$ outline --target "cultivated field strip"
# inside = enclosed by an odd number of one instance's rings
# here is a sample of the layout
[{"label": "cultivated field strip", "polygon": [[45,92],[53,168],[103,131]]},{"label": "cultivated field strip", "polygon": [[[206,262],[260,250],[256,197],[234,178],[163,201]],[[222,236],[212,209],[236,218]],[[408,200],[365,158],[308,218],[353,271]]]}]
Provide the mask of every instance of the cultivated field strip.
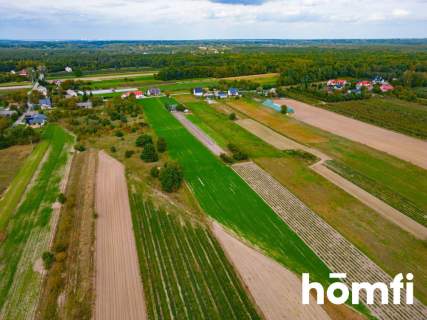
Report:
[{"label": "cultivated field strip", "polygon": [[134,226],[147,305],[149,319],[237,319],[256,319],[260,318],[239,281],[231,265],[226,258],[219,245],[206,228],[186,221],[175,214],[170,214],[155,208],[151,202],[143,200],[140,195],[132,194],[132,206]]},{"label": "cultivated field strip", "polygon": [[[346,273],[348,278],[344,281],[348,286],[353,282],[383,282],[387,284],[393,279],[354,246],[319,217],[290,192],[273,178],[254,163],[248,162],[234,165],[233,168],[271,207],[325,263],[333,272]],[[397,319],[402,320],[427,319],[427,308],[416,299],[414,305],[380,305],[379,295],[375,296],[375,304],[367,306],[373,313],[381,319]],[[361,294],[362,300],[366,302],[366,296]],[[401,301],[405,301],[404,297],[403,292]]]}]

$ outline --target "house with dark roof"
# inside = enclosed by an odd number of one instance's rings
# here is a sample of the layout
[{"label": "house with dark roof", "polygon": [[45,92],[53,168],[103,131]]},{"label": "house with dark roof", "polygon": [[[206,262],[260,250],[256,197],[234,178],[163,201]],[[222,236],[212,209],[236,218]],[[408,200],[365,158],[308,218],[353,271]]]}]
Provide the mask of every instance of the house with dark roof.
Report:
[{"label": "house with dark roof", "polygon": [[39,104],[41,108],[42,109],[51,109],[52,107],[51,101],[50,98],[43,98],[45,99],[41,99],[39,100]]},{"label": "house with dark roof", "polygon": [[239,96],[239,92],[237,88],[232,88],[234,87],[230,88],[229,88],[228,92],[228,96],[230,96],[234,97]]},{"label": "house with dark roof", "polygon": [[149,96],[159,96],[161,94],[161,90],[158,88],[151,88],[147,90],[146,95]]},{"label": "house with dark roof", "polygon": [[30,115],[32,116],[25,117],[25,120],[28,125],[32,127],[39,127],[44,126],[47,121],[47,116],[46,116],[43,114],[33,114],[35,115]]},{"label": "house with dark roof", "polygon": [[203,93],[203,88],[199,87],[195,88],[193,90],[193,95],[198,97],[202,97],[204,92]]}]

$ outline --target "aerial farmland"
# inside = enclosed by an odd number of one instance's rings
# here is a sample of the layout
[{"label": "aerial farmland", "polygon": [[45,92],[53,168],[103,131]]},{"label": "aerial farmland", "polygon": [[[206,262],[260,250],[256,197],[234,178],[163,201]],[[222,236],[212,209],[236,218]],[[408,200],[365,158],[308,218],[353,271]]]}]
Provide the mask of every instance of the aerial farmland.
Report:
[{"label": "aerial farmland", "polygon": [[[365,319],[420,320],[427,319],[427,160],[424,124],[427,114],[425,99],[424,43],[345,43],[290,43],[272,40],[265,43],[208,40],[175,42],[70,42],[0,43],[0,66],[0,319],[85,319],[110,320],[169,319],[360,320]],[[388,286],[402,273],[401,304],[393,303],[394,290]],[[348,297],[338,304],[327,292],[335,286],[348,289]],[[353,290],[353,283],[385,283],[386,290]],[[308,304],[304,304],[303,274],[319,285],[308,293]],[[341,66],[340,78],[329,70]],[[387,60],[377,53],[387,53]]]}]

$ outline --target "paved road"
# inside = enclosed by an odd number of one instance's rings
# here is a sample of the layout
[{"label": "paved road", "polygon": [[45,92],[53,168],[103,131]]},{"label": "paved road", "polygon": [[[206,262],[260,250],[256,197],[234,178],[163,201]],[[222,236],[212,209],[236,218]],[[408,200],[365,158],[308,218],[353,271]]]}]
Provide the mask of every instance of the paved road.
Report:
[{"label": "paved road", "polygon": [[427,142],[369,124],[316,107],[291,99],[279,99],[275,101],[280,104],[287,104],[295,110],[294,117],[299,120],[311,125],[332,133],[343,137],[366,145],[412,163],[422,168],[427,169]]}]

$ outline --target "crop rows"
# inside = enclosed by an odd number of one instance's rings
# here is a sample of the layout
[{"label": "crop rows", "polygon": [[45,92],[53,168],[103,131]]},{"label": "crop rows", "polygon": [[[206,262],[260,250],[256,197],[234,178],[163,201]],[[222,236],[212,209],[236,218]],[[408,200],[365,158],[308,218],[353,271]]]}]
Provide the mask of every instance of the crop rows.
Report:
[{"label": "crop rows", "polygon": [[[382,270],[361,252],[319,217],[290,192],[254,163],[235,164],[233,168],[300,237],[328,266],[333,272],[346,273],[348,278],[344,281],[349,285],[353,282],[381,282],[388,283],[393,279]],[[382,319],[424,319],[426,308],[416,300],[414,305],[380,305],[378,294],[374,305],[369,306],[373,313]],[[362,299],[366,302],[366,296],[361,294]]]},{"label": "crop rows", "polygon": [[56,126],[51,126],[46,129],[44,138],[49,142],[50,150],[46,160],[43,164],[37,177],[25,196],[24,200],[8,223],[6,238],[0,245],[0,319],[15,319],[28,318],[34,311],[37,303],[41,282],[41,275],[33,269],[36,261],[40,259],[44,251],[48,250],[51,228],[52,205],[55,201],[59,191],[59,183],[61,179],[61,172],[68,158],[68,151],[67,144],[72,143],[72,138],[62,129]]},{"label": "crop rows", "polygon": [[257,312],[252,305],[226,257],[218,244],[207,229],[184,220],[175,215],[169,214],[162,210],[155,209],[151,202],[145,202],[140,195],[132,194],[131,201],[134,227],[149,319],[259,319]]}]

